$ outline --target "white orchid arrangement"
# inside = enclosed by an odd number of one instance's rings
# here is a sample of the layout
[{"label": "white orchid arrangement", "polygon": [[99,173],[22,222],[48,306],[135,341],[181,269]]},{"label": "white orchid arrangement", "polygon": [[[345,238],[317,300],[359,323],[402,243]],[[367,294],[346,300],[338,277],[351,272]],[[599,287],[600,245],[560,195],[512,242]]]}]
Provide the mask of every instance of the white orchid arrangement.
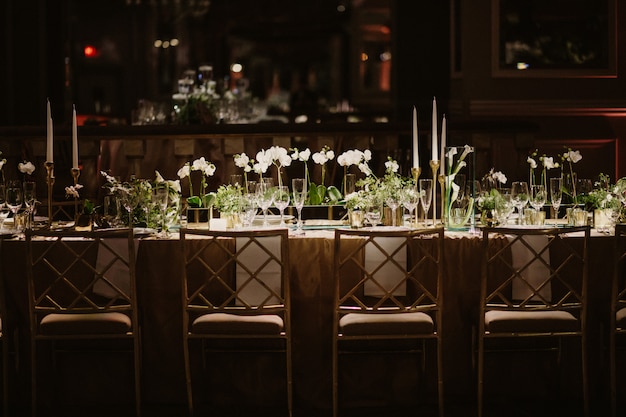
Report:
[{"label": "white orchid arrangement", "polygon": [[536,149],[528,156],[527,161],[529,164],[529,185],[533,185],[537,184],[535,169],[539,168],[539,163],[541,164],[540,185],[548,185],[548,171],[554,168],[558,168],[562,165],[558,163],[560,162],[555,162],[553,157],[550,157],[545,154],[538,156],[538,150]]},{"label": "white orchid arrangement", "polygon": [[247,184],[248,180],[247,174],[253,170],[254,166],[254,160],[249,158],[246,153],[243,153],[234,155],[234,160],[235,166],[243,169],[244,175],[244,184]]},{"label": "white orchid arrangement", "polygon": [[28,161],[26,161],[18,163],[18,169],[22,174],[27,175],[32,175],[32,173],[36,170],[35,166],[32,162]]},{"label": "white orchid arrangement", "polygon": [[[297,148],[291,148],[292,153],[291,156],[294,161],[300,161],[304,163],[304,173],[308,186],[308,198],[307,203],[313,205],[318,205],[327,202],[333,204],[337,203],[342,197],[341,193],[335,186],[325,187],[326,163],[334,158],[334,153],[326,144],[321,150],[312,154],[309,148],[301,151]],[[308,166],[308,160],[313,159],[314,163],[321,165],[322,173],[321,183],[317,185],[311,181]]]},{"label": "white orchid arrangement", "polygon": [[[4,166],[7,162],[6,158],[1,158],[0,161],[0,181],[3,185],[4,183],[4,172],[3,170]],[[2,151],[0,151],[0,156],[2,155]]]},{"label": "white orchid arrangement", "polygon": [[[178,170],[177,174],[180,180],[188,178],[190,197],[187,198],[187,202],[190,207],[209,207],[212,202],[211,196],[206,192],[207,182],[207,178],[213,176],[216,170],[216,166],[212,162],[208,161],[203,157],[194,160],[192,164],[188,162]],[[191,175],[195,171],[201,172],[201,176],[200,195],[194,195],[193,190],[193,185]]]},{"label": "white orchid arrangement", "polygon": [[260,172],[257,171],[262,178],[262,174],[266,172],[268,168],[272,165],[276,166],[279,186],[282,186],[282,168],[285,167],[290,166],[293,158],[288,154],[288,150],[286,148],[278,146],[273,146],[268,149],[259,151],[256,156],[256,160],[258,161]]},{"label": "white orchid arrangement", "polygon": [[335,155],[333,149],[332,151],[328,145],[324,145],[322,149],[318,152],[314,153],[312,156],[313,161],[317,164],[321,166],[321,180],[322,178],[321,184],[325,186],[326,163],[334,159]]}]

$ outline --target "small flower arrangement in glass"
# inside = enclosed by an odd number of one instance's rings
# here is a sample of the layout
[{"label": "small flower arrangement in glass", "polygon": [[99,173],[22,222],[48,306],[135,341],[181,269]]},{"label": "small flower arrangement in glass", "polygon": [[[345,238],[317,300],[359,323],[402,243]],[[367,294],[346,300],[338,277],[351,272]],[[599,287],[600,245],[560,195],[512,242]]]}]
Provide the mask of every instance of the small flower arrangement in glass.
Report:
[{"label": "small flower arrangement in glass", "polygon": [[[334,186],[326,187],[325,183],[326,171],[326,163],[334,159],[335,154],[326,144],[320,151],[312,154],[309,148],[301,151],[296,148],[292,148],[292,159],[300,161],[304,163],[304,177],[308,184],[308,196],[307,203],[310,205],[333,204],[337,204],[343,197],[340,191]],[[311,179],[308,167],[308,162],[311,157],[315,164],[321,165],[321,180],[320,184],[315,184]]]},{"label": "small flower arrangement in glass", "polygon": [[133,176],[129,181],[122,182],[102,170],[101,175],[105,176],[105,183],[103,187],[108,189],[109,193],[115,195],[119,200],[128,215],[121,218],[122,223],[128,226],[133,226],[146,227],[148,224],[149,213],[152,205],[152,194],[153,186],[150,181],[143,179],[138,179]]},{"label": "small flower arrangement in glass", "polygon": [[[465,185],[455,180],[462,170],[468,166],[468,156],[474,152],[474,147],[465,144],[463,147],[452,146],[447,148],[445,154],[447,171],[444,182],[445,186],[445,192],[443,201],[445,209],[443,210],[442,219],[448,228],[457,228],[464,227],[470,219],[473,220],[475,195],[468,195],[465,199],[463,207],[455,207],[456,202],[463,199],[461,197],[465,191]],[[474,176],[473,165],[469,169],[469,180],[473,181]],[[462,213],[458,215],[452,212],[452,207],[458,208]],[[458,159],[454,159],[458,154]]]}]

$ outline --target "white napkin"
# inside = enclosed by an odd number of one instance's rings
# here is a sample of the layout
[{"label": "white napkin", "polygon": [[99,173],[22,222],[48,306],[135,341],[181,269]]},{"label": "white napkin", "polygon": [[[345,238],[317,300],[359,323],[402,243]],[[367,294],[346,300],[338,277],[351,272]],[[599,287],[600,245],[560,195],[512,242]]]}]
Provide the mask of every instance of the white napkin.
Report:
[{"label": "white napkin", "polygon": [[[526,282],[536,289],[549,279],[550,275],[550,269],[538,259],[534,259],[520,274]],[[511,245],[512,255],[512,264],[515,269],[521,268],[532,260],[534,256],[530,249],[524,245],[524,243],[518,240]],[[533,292],[521,278],[515,277],[512,283],[512,298],[515,300],[523,300],[530,296]],[[540,235],[527,235],[522,238],[527,243],[538,253],[548,245],[549,240],[548,236]],[[538,292],[545,299],[551,301],[551,286],[547,285]],[[541,258],[549,265],[550,262],[549,249],[547,249],[541,254]],[[531,300],[539,299],[539,295],[535,295]],[[514,238],[509,235],[509,239]]]},{"label": "white napkin", "polygon": [[[116,286],[126,294],[129,294],[130,288],[130,273],[128,265],[118,258],[109,268],[104,274],[110,284],[101,279],[96,282],[93,287],[93,292],[108,298],[113,298],[119,296],[119,293],[111,287],[111,284]],[[96,269],[101,272],[105,266],[117,257],[121,257],[124,261],[128,262],[128,240],[125,238],[111,238],[109,239],[102,239],[99,246],[96,264]],[[136,257],[138,248],[138,239],[136,239],[134,247]],[[106,243],[110,248],[105,247]]]},{"label": "white napkin", "polygon": [[[375,269],[390,255],[405,243],[406,239],[402,237],[385,237],[375,239],[376,243],[381,246],[385,253],[372,242],[368,242],[365,246],[364,264],[366,271],[371,272]],[[391,262],[386,263],[375,272],[374,279],[384,288],[388,291],[394,288],[398,283],[404,279],[407,262],[406,246],[394,254],[393,258],[404,270],[399,269],[397,265]],[[380,287],[369,279],[364,285],[364,293],[366,296],[381,297],[386,294]],[[404,283],[394,290],[392,294],[395,296],[406,296],[406,283]]]},{"label": "white napkin", "polygon": [[[244,266],[254,274],[260,266],[271,257],[261,246],[261,245],[279,260],[281,259],[281,239],[277,236],[256,238],[259,243],[253,242],[244,247],[250,240],[249,238],[237,238],[236,241],[238,257],[239,262],[236,267],[236,284],[238,289],[250,278],[250,274],[242,267]],[[255,280],[251,280],[240,292],[240,298],[248,304],[252,306],[257,306],[264,302],[265,305],[271,305],[279,302],[276,296],[272,296],[267,302],[263,301],[271,294],[269,290]],[[281,265],[275,260],[271,260],[257,275],[258,279],[262,281],[277,294],[281,294]],[[240,300],[236,300],[236,304],[241,305],[244,303]]]}]

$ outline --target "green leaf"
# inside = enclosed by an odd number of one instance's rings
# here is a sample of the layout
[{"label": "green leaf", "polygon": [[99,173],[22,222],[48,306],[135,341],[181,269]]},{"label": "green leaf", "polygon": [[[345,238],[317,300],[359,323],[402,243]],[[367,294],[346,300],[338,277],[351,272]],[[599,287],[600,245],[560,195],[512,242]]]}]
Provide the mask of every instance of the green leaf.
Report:
[{"label": "green leaf", "polygon": [[326,192],[327,190],[325,186],[321,184],[317,186],[317,194],[319,198],[320,204],[323,202],[326,196]]},{"label": "green leaf", "polygon": [[214,205],[216,201],[216,193],[212,192],[207,194],[204,196],[204,201],[205,207],[210,207]]},{"label": "green leaf", "polygon": [[187,202],[190,207],[197,208],[202,207],[202,202],[198,196],[192,196],[187,198]]},{"label": "green leaf", "polygon": [[310,183],[309,194],[309,204],[312,205],[320,205],[323,201],[319,194],[318,189],[318,188],[314,183]]},{"label": "green leaf", "polygon": [[327,193],[331,203],[335,203],[339,201],[343,198],[342,193],[334,186],[329,186],[327,190]]}]

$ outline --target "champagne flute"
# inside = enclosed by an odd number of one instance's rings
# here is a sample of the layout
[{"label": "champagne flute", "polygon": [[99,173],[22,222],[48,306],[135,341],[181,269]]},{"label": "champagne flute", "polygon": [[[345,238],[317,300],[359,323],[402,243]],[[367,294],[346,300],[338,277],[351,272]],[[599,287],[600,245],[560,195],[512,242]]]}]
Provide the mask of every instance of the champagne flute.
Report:
[{"label": "champagne flute", "polygon": [[256,193],[257,203],[259,207],[263,212],[264,217],[263,222],[263,227],[269,227],[268,216],[268,208],[272,205],[273,201],[273,191],[272,187],[265,182],[261,182],[256,184]]},{"label": "champagne flute", "polygon": [[523,215],[522,211],[528,202],[529,198],[528,184],[525,182],[513,182],[511,189],[511,198],[514,205],[518,211],[518,225],[522,225],[522,219]]},{"label": "champagne flute", "polygon": [[562,177],[556,178],[550,178],[550,187],[551,203],[554,210],[555,216],[555,221],[559,216],[559,209],[561,204],[562,198]]},{"label": "champagne flute", "polygon": [[393,192],[389,194],[389,195],[385,200],[385,202],[392,212],[392,226],[396,227],[397,223],[396,214],[398,208],[400,204],[397,196]]},{"label": "champagne flute", "polygon": [[424,209],[425,217],[425,226],[428,222],[428,214],[429,210],[432,200],[432,195],[433,179],[419,179],[420,200]]},{"label": "champagne flute", "polygon": [[305,202],[308,195],[308,185],[306,179],[300,178],[292,179],[293,205],[296,207],[298,216],[297,225],[297,229],[295,233],[299,235],[304,234],[302,227],[302,217],[301,212]]},{"label": "champagne flute", "polygon": [[36,201],[36,183],[33,181],[25,181],[23,184],[23,201],[26,208],[27,222],[32,226],[34,221],[34,217]]},{"label": "champagne flute", "polygon": [[289,189],[288,186],[278,186],[274,188],[274,205],[279,209],[280,215],[280,226],[285,228],[284,216],[284,212],[285,208],[289,205],[290,201]]}]

